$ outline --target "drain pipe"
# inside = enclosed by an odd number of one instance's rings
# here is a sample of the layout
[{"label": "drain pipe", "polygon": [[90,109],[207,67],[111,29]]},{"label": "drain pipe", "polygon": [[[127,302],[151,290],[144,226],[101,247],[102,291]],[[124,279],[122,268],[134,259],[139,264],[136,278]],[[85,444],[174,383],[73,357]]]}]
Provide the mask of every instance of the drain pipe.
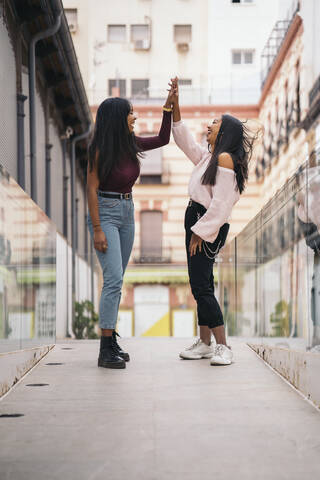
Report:
[{"label": "drain pipe", "polygon": [[66,245],[66,282],[67,286],[66,293],[66,338],[70,337],[69,328],[69,259],[68,236],[68,184],[69,176],[67,176],[67,143],[69,139],[73,133],[73,129],[68,125],[64,134],[60,137],[61,141],[62,148],[62,152],[63,174],[61,179],[63,183],[63,236],[65,237]]},{"label": "drain pipe", "polygon": [[18,133],[18,182],[23,190],[27,189],[26,188],[25,181],[25,152],[24,143],[25,139],[24,120],[25,115],[24,110],[24,103],[28,97],[22,94],[17,94],[17,109],[18,121],[17,125],[18,125],[17,129]]},{"label": "drain pipe", "polygon": [[[90,290],[91,294],[90,296],[91,302],[94,308],[94,267],[93,248],[93,244],[90,238],[89,247],[88,249],[88,231],[86,228],[85,247],[86,260],[88,264],[89,258],[89,253],[90,255]],[[85,187],[85,225],[87,225],[88,215],[87,193],[87,189]],[[93,316],[93,311],[92,313],[92,318]]]},{"label": "drain pipe", "polygon": [[72,227],[71,231],[72,253],[72,308],[72,314],[71,321],[74,321],[76,295],[75,294],[75,281],[76,283],[75,269],[76,243],[77,228],[76,207],[75,177],[76,171],[76,154],[75,147],[77,142],[82,140],[88,137],[91,131],[91,123],[85,132],[79,135],[74,137],[71,141],[71,209]]},{"label": "drain pipe", "polygon": [[31,38],[29,46],[29,96],[30,126],[30,166],[31,188],[31,198],[37,203],[37,176],[36,153],[36,114],[35,103],[36,83],[35,62],[36,64],[35,51],[36,43],[40,40],[47,38],[55,34],[59,29],[61,24],[62,12],[60,12],[57,17],[54,25],[46,30],[39,32]]},{"label": "drain pipe", "polygon": [[90,270],[91,268],[90,274],[91,292],[91,302],[93,306],[93,310],[95,306],[95,300],[94,281],[94,263],[93,248],[93,244],[91,240],[90,242]]}]

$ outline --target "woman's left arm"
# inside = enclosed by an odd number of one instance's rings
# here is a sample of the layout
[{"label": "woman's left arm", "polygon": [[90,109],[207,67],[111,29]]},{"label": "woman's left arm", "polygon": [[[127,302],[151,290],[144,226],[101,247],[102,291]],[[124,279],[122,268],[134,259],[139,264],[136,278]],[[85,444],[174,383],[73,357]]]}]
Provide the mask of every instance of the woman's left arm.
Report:
[{"label": "woman's left arm", "polygon": [[158,136],[144,137],[136,136],[135,139],[138,146],[143,151],[145,151],[158,148],[168,144],[170,139],[171,125],[171,119],[172,113],[164,110],[163,115],[162,122]]},{"label": "woman's left arm", "polygon": [[168,144],[170,140],[171,127],[172,115],[172,91],[170,90],[166,101],[163,107],[163,113],[162,122],[158,136],[144,137],[135,136],[135,139],[138,146],[141,150],[145,151],[158,148]]},{"label": "woman's left arm", "polygon": [[227,222],[236,199],[234,194],[236,186],[234,171],[228,167],[224,167],[223,169],[218,171],[217,176],[216,183],[212,188],[212,200],[206,212],[191,228],[195,235],[206,241],[211,243],[214,242],[222,225]]}]

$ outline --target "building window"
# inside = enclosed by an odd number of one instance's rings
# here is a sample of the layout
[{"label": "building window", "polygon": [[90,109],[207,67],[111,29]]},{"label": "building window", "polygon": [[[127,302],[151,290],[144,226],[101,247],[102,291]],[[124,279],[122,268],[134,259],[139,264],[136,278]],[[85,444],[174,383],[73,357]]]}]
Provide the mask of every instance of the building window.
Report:
[{"label": "building window", "polygon": [[124,79],[109,79],[108,82],[108,95],[112,97],[126,97],[126,80]]},{"label": "building window", "polygon": [[150,37],[150,26],[147,24],[138,24],[136,25],[131,25],[131,42],[133,42],[136,50],[147,50],[149,49],[151,44]]},{"label": "building window", "polygon": [[180,44],[186,44],[191,43],[192,39],[192,25],[174,25],[174,42]]},{"label": "building window", "polygon": [[254,50],[233,50],[232,53],[232,64],[235,65],[242,65],[240,64],[247,65],[252,65],[254,61]]},{"label": "building window", "polygon": [[254,0],[231,0],[231,3],[234,4],[250,4],[254,3]]},{"label": "building window", "polygon": [[131,97],[134,98],[148,98],[149,96],[149,79],[134,79],[132,80],[131,81]]},{"label": "building window", "polygon": [[78,28],[78,22],[77,13],[77,9],[75,8],[68,8],[64,10],[66,18],[70,32],[76,32]]},{"label": "building window", "polygon": [[161,211],[142,211],[140,216],[141,226],[140,249],[141,260],[146,261],[161,261],[162,257],[162,238],[163,234],[162,229],[163,219],[163,215]]},{"label": "building window", "polygon": [[111,43],[125,43],[126,41],[126,25],[108,25],[108,42]]},{"label": "building window", "polygon": [[179,86],[191,86],[192,84],[192,80],[190,79],[179,79]]}]

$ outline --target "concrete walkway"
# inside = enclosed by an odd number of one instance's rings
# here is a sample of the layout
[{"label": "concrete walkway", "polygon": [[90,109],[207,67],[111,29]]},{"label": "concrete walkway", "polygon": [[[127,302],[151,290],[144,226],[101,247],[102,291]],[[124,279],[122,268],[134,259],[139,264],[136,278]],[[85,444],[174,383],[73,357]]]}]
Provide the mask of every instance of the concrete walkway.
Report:
[{"label": "concrete walkway", "polygon": [[[244,343],[232,342],[236,363],[228,367],[211,367],[208,360],[184,361],[177,359],[177,352],[187,344],[184,340],[161,338],[140,338],[121,341],[133,357],[126,370],[116,371],[96,368],[98,342],[71,342],[67,344],[58,344],[20,384],[0,402],[0,414],[20,413],[25,415],[17,418],[0,418],[0,480],[187,480],[314,479],[320,478],[320,413],[274,373]],[[47,386],[37,387],[26,386],[35,383],[47,383]],[[50,362],[62,362],[64,365],[45,365]]]}]

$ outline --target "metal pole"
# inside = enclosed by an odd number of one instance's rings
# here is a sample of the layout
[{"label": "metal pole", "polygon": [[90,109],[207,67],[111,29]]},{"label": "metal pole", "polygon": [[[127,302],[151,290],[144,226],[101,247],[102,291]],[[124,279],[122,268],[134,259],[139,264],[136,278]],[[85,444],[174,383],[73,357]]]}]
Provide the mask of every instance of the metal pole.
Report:
[{"label": "metal pole", "polygon": [[75,280],[76,282],[75,273],[75,267],[76,245],[77,224],[76,213],[76,206],[75,183],[76,162],[75,147],[77,142],[87,138],[91,131],[91,123],[85,132],[73,138],[71,142],[71,195],[72,229],[72,233],[71,237],[72,245],[72,316],[71,320],[74,321],[75,303]]},{"label": "metal pole", "polygon": [[36,119],[35,96],[36,90],[35,55],[35,47],[37,42],[42,39],[47,38],[55,34],[60,29],[62,13],[60,11],[53,26],[41,32],[39,32],[31,39],[29,47],[29,96],[30,126],[30,165],[31,187],[31,198],[37,203],[37,195],[36,154]]},{"label": "metal pole", "polygon": [[91,240],[90,242],[90,266],[91,272],[90,270],[91,288],[91,302],[94,308],[94,262],[93,249],[93,245]]},{"label": "metal pole", "polygon": [[25,115],[24,110],[24,103],[27,98],[28,97],[22,94],[17,94],[17,108],[18,122],[17,126],[18,140],[18,163],[17,167],[18,171],[18,182],[22,189],[25,190],[25,159],[24,136],[24,119]]},{"label": "metal pole", "polygon": [[46,162],[45,179],[46,190],[45,195],[45,204],[46,214],[50,219],[51,217],[51,150],[53,146],[52,144],[48,143],[47,143],[45,148],[46,154],[45,158]]},{"label": "metal pole", "polygon": [[[88,263],[89,257],[89,251],[90,253],[90,272],[91,298],[91,302],[94,308],[94,264],[93,249],[93,245],[91,240],[90,238],[89,247],[88,249],[88,231],[86,227],[85,245],[85,249],[86,259]],[[85,225],[87,225],[88,215],[87,194],[85,188]]]},{"label": "metal pole", "polygon": [[66,160],[67,138],[62,138],[62,149],[63,171],[63,179],[62,177],[63,185],[63,233],[64,237],[68,240],[68,197],[67,199],[68,191],[68,183],[69,177],[67,176],[66,161]]}]

